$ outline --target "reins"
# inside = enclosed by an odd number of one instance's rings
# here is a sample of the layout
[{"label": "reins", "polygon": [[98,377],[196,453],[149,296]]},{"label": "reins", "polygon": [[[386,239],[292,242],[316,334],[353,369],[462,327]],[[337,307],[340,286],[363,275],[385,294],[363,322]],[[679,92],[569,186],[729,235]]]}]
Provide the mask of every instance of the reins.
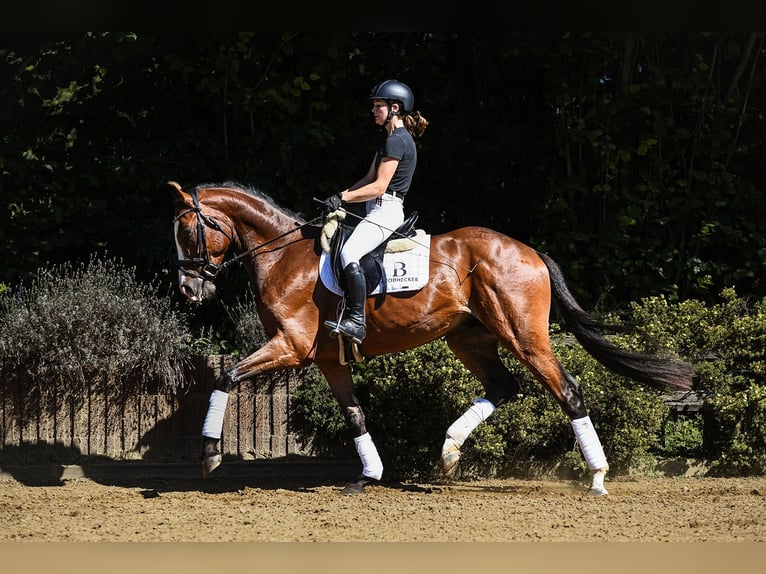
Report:
[{"label": "reins", "polygon": [[219,266],[222,269],[240,260],[251,253],[271,243],[302,229],[304,227],[316,224],[322,217],[316,217],[316,218],[298,225],[294,228],[288,231],[282,233],[272,238],[241,253],[236,255]]},{"label": "reins", "polygon": [[[410,237],[399,232],[394,229],[391,229],[377,222],[373,223],[380,228],[390,232],[392,237],[397,237],[402,239],[406,239],[422,247],[427,248],[428,246],[419,242],[412,237]],[[363,221],[364,217],[342,207],[337,210],[351,216],[359,221]],[[313,200],[320,204],[324,204],[323,200],[314,197]],[[324,219],[324,216],[323,216],[315,219]]]}]

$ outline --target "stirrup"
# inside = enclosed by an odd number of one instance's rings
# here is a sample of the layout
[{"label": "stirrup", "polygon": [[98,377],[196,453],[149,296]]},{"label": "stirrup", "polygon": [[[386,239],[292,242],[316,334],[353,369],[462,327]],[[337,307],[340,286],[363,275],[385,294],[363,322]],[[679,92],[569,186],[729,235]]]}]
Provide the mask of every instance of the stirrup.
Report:
[{"label": "stirrup", "polygon": [[354,343],[346,338],[340,338],[339,349],[339,363],[343,366],[345,366],[355,362],[360,363],[364,360],[359,348],[358,344]]},{"label": "stirrup", "polygon": [[330,335],[334,337],[339,337],[340,333],[339,329],[340,321],[331,321],[327,320],[329,321],[324,321],[324,326],[330,329]]},{"label": "stirrup", "polygon": [[353,343],[357,344],[357,345],[361,344],[363,340],[366,335],[366,326],[364,325],[360,326],[358,332],[353,332],[349,330],[342,330],[340,322],[337,327],[337,332],[346,339]]}]

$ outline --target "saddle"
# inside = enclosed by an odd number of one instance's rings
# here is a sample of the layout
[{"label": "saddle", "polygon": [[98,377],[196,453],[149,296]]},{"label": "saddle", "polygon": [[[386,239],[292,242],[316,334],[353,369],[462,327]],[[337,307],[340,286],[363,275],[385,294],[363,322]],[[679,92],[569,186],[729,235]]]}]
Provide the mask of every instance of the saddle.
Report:
[{"label": "saddle", "polygon": [[[416,236],[415,226],[418,216],[418,212],[412,212],[394,232],[391,236],[372,251],[361,258],[360,266],[364,273],[366,281],[368,296],[378,286],[385,277],[385,268],[383,262],[383,256],[389,244],[393,241]],[[340,257],[342,247],[354,229],[359,220],[355,218],[356,224],[349,224],[339,218],[337,227],[330,240],[330,260],[333,273],[339,286],[345,291],[347,287]],[[383,289],[385,294],[386,281],[383,281]]]}]

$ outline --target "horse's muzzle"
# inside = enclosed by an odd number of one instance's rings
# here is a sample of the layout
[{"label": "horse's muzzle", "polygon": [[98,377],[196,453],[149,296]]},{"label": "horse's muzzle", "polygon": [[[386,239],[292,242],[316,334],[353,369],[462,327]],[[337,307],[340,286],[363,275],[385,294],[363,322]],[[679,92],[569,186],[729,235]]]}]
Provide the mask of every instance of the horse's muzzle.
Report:
[{"label": "horse's muzzle", "polygon": [[179,289],[182,295],[192,302],[197,303],[201,303],[206,299],[211,298],[215,293],[216,288],[214,283],[199,276],[194,277],[182,272],[179,275]]}]

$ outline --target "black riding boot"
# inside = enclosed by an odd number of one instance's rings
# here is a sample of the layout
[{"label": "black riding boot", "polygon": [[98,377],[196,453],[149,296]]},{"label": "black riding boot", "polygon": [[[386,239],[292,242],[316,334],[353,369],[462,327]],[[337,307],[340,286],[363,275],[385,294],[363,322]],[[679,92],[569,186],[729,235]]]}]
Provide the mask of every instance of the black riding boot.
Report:
[{"label": "black riding boot", "polygon": [[347,303],[339,323],[326,320],[325,325],[335,332],[337,332],[358,344],[363,340],[366,334],[365,304],[366,296],[366,281],[363,271],[357,263],[349,263],[344,270],[344,274],[346,281],[346,295]]}]

